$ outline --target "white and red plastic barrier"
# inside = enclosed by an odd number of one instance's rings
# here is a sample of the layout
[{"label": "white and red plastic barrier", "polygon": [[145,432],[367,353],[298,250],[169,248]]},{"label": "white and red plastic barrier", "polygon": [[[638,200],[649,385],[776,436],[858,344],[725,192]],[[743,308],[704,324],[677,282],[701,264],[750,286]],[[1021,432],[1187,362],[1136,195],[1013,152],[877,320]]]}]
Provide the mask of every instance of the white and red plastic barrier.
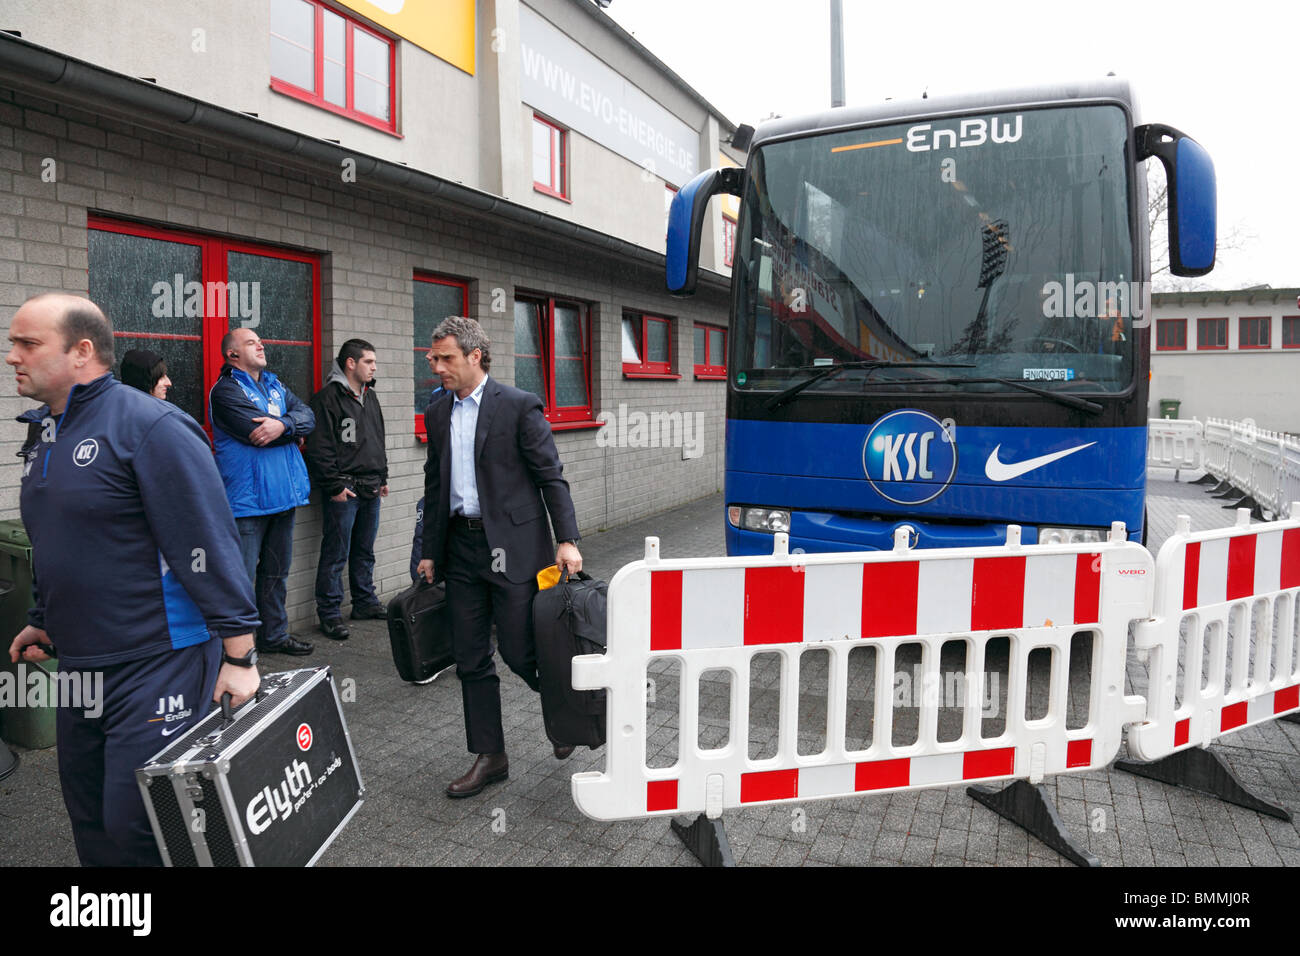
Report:
[{"label": "white and red plastic barrier", "polygon": [[[609,584],[608,653],[573,660],[573,687],[580,689],[608,688],[607,769],[573,776],[573,795],[582,812],[599,819],[705,812],[713,816],[730,807],[1012,778],[1041,779],[1044,775],[1105,767],[1118,752],[1124,724],[1142,717],[1142,699],[1122,696],[1129,623],[1149,617],[1154,569],[1149,551],[1127,541],[1118,523],[1105,544],[1021,546],[1018,527],[1010,526],[1005,547],[908,551],[902,528],[893,552],[789,555],[785,535],[778,535],[773,556],[661,561],[656,538],[648,539],[645,560],[624,567]],[[957,639],[966,645],[962,733],[955,740],[937,740],[939,700],[921,698],[916,742],[901,747],[892,743],[892,694],[896,652],[901,644],[921,644],[925,677],[938,679],[942,646]],[[647,767],[646,677],[652,662],[668,657],[680,662],[678,760],[668,768]],[[777,753],[768,759],[749,758],[748,719],[750,662],[759,653],[782,655]],[[829,651],[826,746],[817,754],[798,754],[799,665],[809,645]],[[846,745],[849,653],[863,645],[877,648],[872,743],[863,751]],[[698,747],[700,677],[721,668],[733,675],[728,741],[716,750]],[[997,737],[981,736],[981,708],[987,643],[994,638],[1009,639],[1005,724]],[[1071,640],[1081,630],[1094,634],[1086,722],[1067,729],[1066,711]],[[1042,647],[1053,652],[1046,713],[1034,719],[1026,717],[1029,654]]]},{"label": "white and red plastic barrier", "polygon": [[1135,645],[1150,652],[1150,678],[1146,721],[1129,732],[1130,751],[1148,761],[1191,746],[1204,746],[1223,735],[1300,709],[1300,670],[1296,658],[1297,601],[1300,597],[1300,508],[1291,503],[1292,520],[1250,525],[1248,511],[1240,508],[1236,527],[1192,534],[1186,516],[1180,516],[1175,534],[1164,543],[1157,558],[1153,617],[1136,628]]}]

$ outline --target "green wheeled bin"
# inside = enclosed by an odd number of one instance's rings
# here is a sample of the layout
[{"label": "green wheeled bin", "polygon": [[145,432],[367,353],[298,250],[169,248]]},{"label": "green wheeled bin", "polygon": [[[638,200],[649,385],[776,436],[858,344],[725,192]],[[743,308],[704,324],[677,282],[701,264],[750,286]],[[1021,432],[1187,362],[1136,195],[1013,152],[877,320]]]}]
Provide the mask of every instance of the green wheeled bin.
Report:
[{"label": "green wheeled bin", "polygon": [[26,624],[26,614],[32,602],[32,550],[29,539],[19,519],[0,521],[0,739],[27,749],[42,749],[54,746],[57,696],[56,667],[54,661],[9,663],[8,649],[10,642]]},{"label": "green wheeled bin", "polygon": [[1159,400],[1160,414],[1161,419],[1178,419],[1180,410],[1181,400],[1169,399],[1163,399]]}]

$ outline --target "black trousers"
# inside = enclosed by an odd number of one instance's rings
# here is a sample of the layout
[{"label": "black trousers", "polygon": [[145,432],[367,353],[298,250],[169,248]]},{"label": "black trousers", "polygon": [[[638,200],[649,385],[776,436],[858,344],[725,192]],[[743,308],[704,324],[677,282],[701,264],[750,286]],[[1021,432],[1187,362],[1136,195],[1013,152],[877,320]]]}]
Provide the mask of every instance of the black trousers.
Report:
[{"label": "black trousers", "polygon": [[462,689],[468,751],[476,754],[505,753],[499,687],[491,640],[492,623],[496,624],[498,649],[509,668],[519,676],[536,692],[539,688],[530,603],[538,588],[534,579],[518,585],[508,580],[504,573],[492,570],[493,558],[484,532],[454,518],[449,527],[445,584],[452,629],[453,650]]}]

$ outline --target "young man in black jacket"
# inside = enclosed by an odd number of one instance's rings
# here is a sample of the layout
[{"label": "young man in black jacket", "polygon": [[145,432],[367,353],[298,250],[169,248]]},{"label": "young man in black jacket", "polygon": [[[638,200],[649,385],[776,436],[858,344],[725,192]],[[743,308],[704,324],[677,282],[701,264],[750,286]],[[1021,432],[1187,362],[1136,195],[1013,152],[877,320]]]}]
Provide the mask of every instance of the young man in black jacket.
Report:
[{"label": "young man in black jacket", "polygon": [[340,618],[343,593],[340,577],[345,563],[348,567],[353,619],[382,618],[387,616],[373,589],[374,543],[379,523],[380,499],[388,494],[384,420],[378,399],[373,390],[376,368],[375,348],[365,340],[351,339],[343,344],[325,385],[310,401],[318,425],[307,441],[306,455],[311,475],[322,496],[324,520],[315,594],[321,630],[326,636],[340,641],[349,637],[349,631]]}]

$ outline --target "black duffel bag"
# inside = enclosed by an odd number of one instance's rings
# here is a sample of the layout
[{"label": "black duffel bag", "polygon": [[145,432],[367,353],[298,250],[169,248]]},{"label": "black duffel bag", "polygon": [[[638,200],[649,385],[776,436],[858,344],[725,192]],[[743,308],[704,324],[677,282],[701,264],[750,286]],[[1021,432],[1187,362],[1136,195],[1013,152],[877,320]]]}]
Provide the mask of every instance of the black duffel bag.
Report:
[{"label": "black duffel bag", "polygon": [[606,653],[606,620],[607,582],[595,580],[583,571],[576,575],[536,594],[532,606],[541,699],[547,737],[556,745],[584,745],[594,749],[605,744],[606,690],[573,690],[571,675],[571,661],[575,656]]}]

